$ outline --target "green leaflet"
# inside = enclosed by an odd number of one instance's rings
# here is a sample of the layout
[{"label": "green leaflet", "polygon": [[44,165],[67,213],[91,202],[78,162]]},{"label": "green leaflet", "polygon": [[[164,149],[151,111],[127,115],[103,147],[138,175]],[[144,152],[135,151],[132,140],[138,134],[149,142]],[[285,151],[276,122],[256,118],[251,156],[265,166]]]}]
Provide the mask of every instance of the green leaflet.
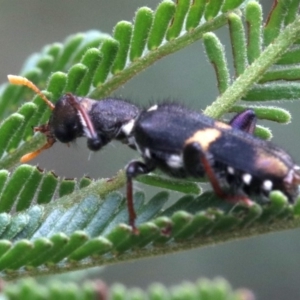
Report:
[{"label": "green leaflet", "polygon": [[254,295],[248,290],[244,289],[234,291],[225,279],[218,278],[213,280],[201,279],[194,283],[190,282],[185,282],[169,288],[157,283],[149,286],[146,292],[139,288],[127,288],[120,284],[115,284],[108,288],[104,282],[100,281],[93,281],[77,284],[70,282],[56,280],[46,284],[41,284],[32,279],[26,279],[16,283],[12,283],[4,284],[4,289],[0,295],[9,299],[20,299],[21,297],[26,300],[29,299],[40,299],[41,296],[44,300],[58,299],[71,299],[69,300],[84,299],[89,300],[102,298],[104,294],[110,299],[126,299],[130,300],[137,299],[159,299],[163,300],[172,299],[196,299],[219,300],[223,299],[232,300],[242,300],[251,296],[254,300]]}]

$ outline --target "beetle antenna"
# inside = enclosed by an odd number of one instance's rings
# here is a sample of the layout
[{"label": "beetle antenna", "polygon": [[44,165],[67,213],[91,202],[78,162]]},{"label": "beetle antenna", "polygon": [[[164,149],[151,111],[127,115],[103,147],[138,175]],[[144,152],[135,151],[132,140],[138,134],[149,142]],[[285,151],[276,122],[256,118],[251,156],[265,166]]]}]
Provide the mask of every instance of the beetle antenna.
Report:
[{"label": "beetle antenna", "polygon": [[55,140],[51,141],[47,141],[47,143],[39,149],[33,152],[28,153],[24,155],[20,158],[20,162],[22,163],[26,163],[31,160],[38,156],[41,152],[51,147],[55,141]]},{"label": "beetle antenna", "polygon": [[32,90],[41,97],[51,110],[53,110],[55,106],[54,105],[51,101],[48,100],[44,94],[42,94],[42,93],[36,85],[26,78],[21,76],[11,75],[7,75],[8,79],[11,84],[20,85],[26,86]]}]

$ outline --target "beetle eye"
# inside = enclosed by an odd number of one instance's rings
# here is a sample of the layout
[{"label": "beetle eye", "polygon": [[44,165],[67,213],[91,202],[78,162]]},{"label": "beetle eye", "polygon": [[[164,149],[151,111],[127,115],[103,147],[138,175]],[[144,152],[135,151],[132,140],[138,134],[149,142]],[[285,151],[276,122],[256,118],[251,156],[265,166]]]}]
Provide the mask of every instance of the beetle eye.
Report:
[{"label": "beetle eye", "polygon": [[58,140],[63,143],[66,143],[71,142],[80,136],[78,125],[78,124],[69,123],[71,124],[66,123],[62,124],[64,125],[58,126],[56,127],[54,131],[54,135],[56,138]]},{"label": "beetle eye", "polygon": [[70,142],[75,139],[74,135],[67,131],[60,129],[56,130],[55,131],[55,136],[57,139],[58,140],[63,143],[67,143]]}]

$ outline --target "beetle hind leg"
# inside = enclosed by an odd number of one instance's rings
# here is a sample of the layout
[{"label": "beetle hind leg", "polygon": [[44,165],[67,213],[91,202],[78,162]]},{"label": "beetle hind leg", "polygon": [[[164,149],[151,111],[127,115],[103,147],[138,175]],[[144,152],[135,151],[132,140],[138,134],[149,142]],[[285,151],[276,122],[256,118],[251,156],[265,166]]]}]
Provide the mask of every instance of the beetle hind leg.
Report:
[{"label": "beetle hind leg", "polygon": [[192,142],[187,144],[184,149],[183,156],[185,167],[187,171],[190,175],[195,177],[199,177],[199,173],[197,174],[201,169],[204,175],[206,175],[212,187],[215,194],[220,198],[224,199],[229,202],[234,203],[243,202],[248,206],[252,206],[253,202],[245,195],[234,195],[230,194],[223,189],[220,183],[220,180],[217,175],[213,167],[212,168],[213,163],[213,159],[209,152],[204,152],[201,147],[200,143],[196,142]]}]

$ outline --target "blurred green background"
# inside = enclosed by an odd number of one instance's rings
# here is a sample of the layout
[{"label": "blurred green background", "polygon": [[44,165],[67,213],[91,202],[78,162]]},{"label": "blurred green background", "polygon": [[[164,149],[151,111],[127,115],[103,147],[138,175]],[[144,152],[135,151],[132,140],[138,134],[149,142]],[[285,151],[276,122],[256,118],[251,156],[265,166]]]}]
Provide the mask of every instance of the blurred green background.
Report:
[{"label": "blurred green background", "polygon": [[[160,282],[170,285],[186,280],[194,281],[200,277],[213,278],[217,276],[223,276],[230,281],[234,288],[247,287],[253,290],[259,299],[295,299],[300,298],[300,251],[299,230],[293,230],[219,245],[170,255],[109,266],[97,276],[109,284],[118,282],[131,286],[145,287],[154,282]],[[34,52],[38,52],[46,44],[62,41],[69,35],[77,32],[95,29],[110,33],[117,22],[121,20],[131,21],[137,8],[145,5],[154,9],[159,1],[155,0],[106,0],[64,1],[54,0],[50,1],[30,0],[25,1],[7,0],[1,1],[0,20],[0,31],[1,59],[0,82],[7,82],[6,74],[18,74],[26,58]],[[195,109],[204,109],[218,94],[213,70],[205,57],[201,40],[186,49],[163,59],[126,84],[120,89],[114,92],[115,96],[129,99],[137,103],[148,103],[165,99],[178,100]],[[82,140],[71,148],[57,144],[33,162],[43,168],[54,170],[57,175],[69,177],[80,177],[86,174],[94,178],[112,176],[131,159],[137,157],[136,153],[117,143],[108,146],[99,153],[90,154],[86,147],[86,141]],[[266,126],[271,126],[275,136],[274,141],[285,148],[295,157],[299,156],[298,138],[300,118],[295,112],[299,111],[300,103],[278,104],[293,111],[294,123],[287,126],[277,126],[273,124],[265,123]],[[228,30],[225,28],[216,32],[225,44],[229,62],[231,62]],[[265,18],[272,1],[264,0]],[[142,188],[141,184],[136,184],[136,188]]]}]

